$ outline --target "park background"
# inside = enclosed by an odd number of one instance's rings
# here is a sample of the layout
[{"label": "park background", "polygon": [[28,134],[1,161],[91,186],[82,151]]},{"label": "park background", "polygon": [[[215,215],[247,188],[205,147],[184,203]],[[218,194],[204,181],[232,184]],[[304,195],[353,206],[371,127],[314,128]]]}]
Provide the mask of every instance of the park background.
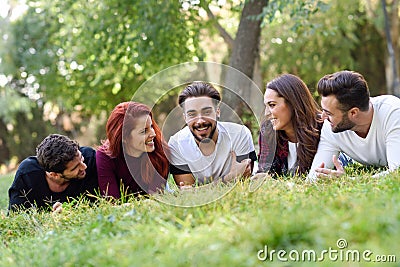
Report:
[{"label": "park background", "polygon": [[[149,199],[127,201],[132,205],[113,206],[101,201],[94,208],[81,200],[65,206],[62,215],[31,212],[8,217],[6,213],[7,191],[19,162],[27,156],[34,154],[36,145],[49,133],[64,133],[84,145],[97,146],[105,135],[105,118],[117,103],[130,100],[137,89],[159,71],[184,62],[210,61],[234,67],[249,77],[263,90],[267,81],[282,73],[291,73],[303,78],[319,103],[315,90],[316,82],[325,74],[345,69],[358,71],[364,75],[370,86],[371,95],[387,94],[400,95],[399,77],[400,31],[399,21],[400,7],[398,0],[326,0],[272,0],[266,1],[162,0],[69,0],[35,1],[1,0],[0,21],[0,186],[0,233],[2,242],[0,246],[0,266],[149,266],[153,264],[171,266],[248,266],[273,264],[257,260],[257,252],[267,245],[272,249],[314,249],[318,251],[331,247],[338,250],[336,240],[345,239],[350,249],[371,250],[376,254],[391,255],[399,252],[400,227],[399,174],[395,173],[384,179],[373,179],[369,170],[349,170],[356,180],[345,178],[313,185],[305,184],[302,180],[285,177],[276,181],[267,181],[254,193],[249,192],[247,182],[240,183],[222,199],[204,206],[192,208],[174,207]],[[159,123],[176,103],[177,90],[168,93],[155,112]],[[366,263],[325,260],[322,265],[349,266],[362,266]],[[210,189],[184,198],[194,198],[216,193]],[[237,113],[245,120],[248,115],[238,104]],[[257,135],[258,125],[250,125],[253,135]],[[283,266],[288,264],[274,261],[274,265]]]},{"label": "park background", "polygon": [[[96,146],[105,136],[105,119],[117,103],[130,100],[138,88],[155,74],[169,67],[186,62],[209,61],[228,65],[242,72],[254,81],[263,92],[268,81],[282,73],[292,73],[302,78],[314,94],[317,81],[325,74],[345,69],[358,71],[364,75],[369,84],[372,95],[385,94],[400,95],[400,87],[398,77],[400,48],[399,43],[399,1],[358,0],[350,1],[341,0],[321,1],[314,0],[234,1],[191,1],[187,0],[165,1],[132,1],[108,0],[104,1],[64,0],[46,1],[2,0],[0,23],[1,38],[0,47],[0,163],[3,174],[14,168],[26,156],[32,155],[37,144],[47,135],[54,132],[63,133],[79,141],[83,145]],[[154,111],[159,123],[172,108],[176,106],[177,90],[168,93]],[[235,110],[244,119],[247,114],[242,110]],[[259,125],[250,125],[255,136]]]}]

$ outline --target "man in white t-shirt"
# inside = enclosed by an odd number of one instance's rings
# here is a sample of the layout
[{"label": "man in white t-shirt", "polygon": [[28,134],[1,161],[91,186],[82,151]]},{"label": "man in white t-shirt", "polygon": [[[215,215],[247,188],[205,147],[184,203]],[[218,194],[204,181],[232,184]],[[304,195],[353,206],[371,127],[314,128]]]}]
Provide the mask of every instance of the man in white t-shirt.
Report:
[{"label": "man in white t-shirt", "polygon": [[254,161],[257,159],[250,130],[244,126],[235,123],[227,122],[216,122],[220,114],[219,104],[221,100],[220,93],[210,84],[202,82],[194,82],[186,87],[179,95],[178,101],[183,110],[183,115],[187,126],[171,137],[168,143],[171,149],[170,164],[170,171],[177,185],[182,186],[188,186],[196,184],[205,184],[222,179],[222,181],[228,181],[240,176],[247,177],[251,175]]},{"label": "man in white t-shirt", "polygon": [[338,152],[343,152],[358,162],[365,165],[388,167],[388,169],[375,176],[381,176],[400,167],[400,99],[391,95],[385,95],[374,97],[370,97],[367,83],[362,75],[353,71],[342,71],[324,76],[318,83],[318,93],[322,96],[321,103],[325,120],[321,133],[321,139],[308,176],[309,180],[314,181],[318,178],[331,177],[338,177],[346,173],[337,159]]}]

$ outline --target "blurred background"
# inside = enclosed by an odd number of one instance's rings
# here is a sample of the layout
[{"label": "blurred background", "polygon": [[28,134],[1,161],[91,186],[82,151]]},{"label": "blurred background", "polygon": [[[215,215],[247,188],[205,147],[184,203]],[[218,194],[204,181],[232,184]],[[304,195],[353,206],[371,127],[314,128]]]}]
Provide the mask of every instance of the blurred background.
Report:
[{"label": "blurred background", "polygon": [[[212,61],[234,67],[249,77],[263,90],[267,82],[283,72],[297,75],[305,81],[314,95],[317,81],[325,74],[345,69],[354,70],[363,74],[369,84],[371,95],[390,94],[400,96],[399,73],[400,9],[398,0],[249,0],[245,1],[235,0],[169,0],[0,0],[0,173],[6,173],[14,169],[24,157],[35,154],[35,147],[49,133],[61,133],[79,141],[81,145],[97,146],[105,136],[105,120],[112,109],[117,103],[130,100],[140,85],[162,69],[185,62]],[[153,110],[159,123],[175,107],[178,90],[170,90]],[[237,112],[246,122],[246,107],[237,104]],[[249,126],[256,135],[258,125],[249,123]]]}]

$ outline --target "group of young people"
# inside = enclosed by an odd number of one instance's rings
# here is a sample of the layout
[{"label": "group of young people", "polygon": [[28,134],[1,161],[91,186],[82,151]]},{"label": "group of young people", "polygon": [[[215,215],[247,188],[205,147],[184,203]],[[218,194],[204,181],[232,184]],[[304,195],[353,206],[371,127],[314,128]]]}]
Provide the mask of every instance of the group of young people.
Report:
[{"label": "group of young people", "polygon": [[[193,186],[231,181],[239,177],[249,177],[254,180],[259,176],[301,175],[313,183],[319,179],[339,177],[345,173],[344,166],[349,158],[362,164],[387,167],[379,176],[395,170],[400,166],[400,115],[400,99],[389,94],[371,98],[367,83],[362,75],[353,71],[341,71],[321,77],[316,89],[321,97],[321,109],[316,103],[305,83],[296,75],[284,74],[267,83],[264,97],[265,115],[259,134],[259,156],[256,155],[250,130],[246,127],[237,123],[219,121],[221,95],[211,84],[204,82],[195,82],[188,85],[179,95],[178,102],[182,109],[186,126],[171,137],[167,143],[154,119],[150,108],[143,104],[131,101],[118,104],[111,113],[106,124],[106,138],[98,148],[82,147],[64,135],[53,134],[45,138],[37,148],[36,155],[23,160],[16,173],[14,181],[9,190],[9,210],[33,207],[54,207],[55,203],[64,202],[83,194],[94,196],[99,193],[104,197],[118,199],[123,194],[150,194],[164,191],[167,187],[167,177],[171,173],[179,189],[185,189]],[[259,163],[255,171],[254,162]]]}]

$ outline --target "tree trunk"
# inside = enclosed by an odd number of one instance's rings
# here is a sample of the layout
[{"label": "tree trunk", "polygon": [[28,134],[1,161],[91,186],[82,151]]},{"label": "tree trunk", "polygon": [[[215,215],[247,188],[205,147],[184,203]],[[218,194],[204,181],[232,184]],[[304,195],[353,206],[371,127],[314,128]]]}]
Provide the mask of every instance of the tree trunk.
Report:
[{"label": "tree trunk", "polygon": [[1,165],[8,162],[7,161],[10,159],[10,151],[7,142],[6,138],[9,134],[5,125],[2,119],[0,119],[0,165]]},{"label": "tree trunk", "polygon": [[[228,88],[224,88],[223,95],[223,102],[229,106],[221,110],[223,119],[237,122],[237,118],[242,118],[248,108],[246,104],[251,108],[263,105],[262,99],[255,99],[251,97],[251,92],[259,88],[252,80],[255,72],[255,68],[259,55],[259,46],[261,31],[262,18],[255,18],[262,13],[264,7],[268,5],[268,0],[249,0],[245,2],[236,36],[233,44],[231,57],[229,65],[236,71],[229,71],[226,76],[225,84]],[[244,75],[248,77],[248,79],[244,79]],[[259,117],[262,114],[254,114]],[[240,76],[239,72],[244,74]],[[258,109],[256,112],[259,113]]]},{"label": "tree trunk", "polygon": [[393,0],[390,6],[390,12],[387,12],[386,4],[386,0],[382,0],[382,7],[384,16],[385,24],[385,32],[387,43],[387,47],[388,53],[385,61],[386,63],[385,70],[386,74],[387,90],[388,94],[393,94],[400,97],[400,81],[398,71],[398,63],[399,50],[399,41],[398,43],[399,35],[399,24],[398,20],[399,4],[398,0]]}]

